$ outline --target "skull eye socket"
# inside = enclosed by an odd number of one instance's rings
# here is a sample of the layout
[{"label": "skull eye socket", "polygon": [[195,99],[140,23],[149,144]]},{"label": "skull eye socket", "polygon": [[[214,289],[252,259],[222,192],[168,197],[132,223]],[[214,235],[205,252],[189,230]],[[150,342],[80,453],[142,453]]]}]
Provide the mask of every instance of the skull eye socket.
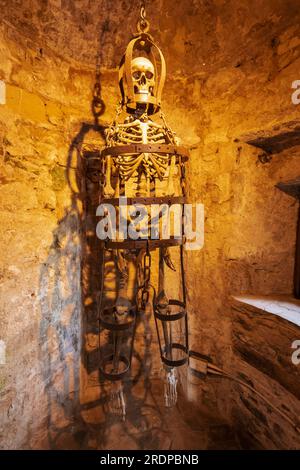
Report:
[{"label": "skull eye socket", "polygon": [[154,75],[151,71],[147,71],[146,74],[146,78],[148,79],[152,79]]},{"label": "skull eye socket", "polygon": [[132,72],[134,73],[132,74],[134,79],[138,80],[138,78],[139,80],[141,76],[141,72],[139,71],[134,71],[136,72]]}]

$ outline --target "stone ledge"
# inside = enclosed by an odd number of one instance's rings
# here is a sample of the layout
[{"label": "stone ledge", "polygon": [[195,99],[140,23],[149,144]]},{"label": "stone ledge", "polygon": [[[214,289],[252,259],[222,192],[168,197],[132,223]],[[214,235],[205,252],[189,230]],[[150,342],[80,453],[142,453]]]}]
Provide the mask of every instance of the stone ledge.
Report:
[{"label": "stone ledge", "polygon": [[260,148],[266,152],[270,154],[278,153],[286,149],[296,146],[300,146],[300,121],[296,120],[294,121],[290,121],[285,123],[279,124],[269,129],[257,131],[246,135],[240,136],[238,140],[246,143],[255,147]]},{"label": "stone ledge", "polygon": [[300,326],[300,300],[288,295],[266,296],[244,295],[242,296],[233,296],[232,298],[235,302],[246,305],[252,307],[257,311],[261,311],[264,313],[269,313],[282,318],[294,324],[295,325]]},{"label": "stone ledge", "polygon": [[296,179],[288,181],[283,182],[283,181],[276,184],[275,186],[282,191],[291,196],[295,198],[300,200],[300,177],[297,177]]}]

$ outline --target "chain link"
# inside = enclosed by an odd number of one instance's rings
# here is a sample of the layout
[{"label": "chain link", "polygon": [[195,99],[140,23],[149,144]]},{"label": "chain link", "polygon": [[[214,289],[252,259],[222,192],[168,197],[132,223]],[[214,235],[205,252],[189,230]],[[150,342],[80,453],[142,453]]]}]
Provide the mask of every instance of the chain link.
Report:
[{"label": "chain link", "polygon": [[[99,180],[100,186],[103,190],[104,185],[105,187],[106,179],[105,162],[105,158],[102,157],[100,163],[100,175]],[[101,198],[101,195],[100,196]]]},{"label": "chain link", "polygon": [[175,145],[176,145],[176,135],[174,131],[167,125],[165,116],[162,110],[160,112],[160,118],[162,119],[164,126],[164,128],[169,138],[171,143]]},{"label": "chain link", "polygon": [[182,192],[182,195],[185,196],[186,194],[185,185],[186,187],[186,170],[184,162],[181,156],[178,158],[180,158],[179,162],[180,168],[180,184]]},{"label": "chain link", "polygon": [[147,247],[143,260],[143,282],[141,286],[142,291],[141,300],[141,306],[144,311],[149,300],[149,292],[151,276],[151,256],[148,243],[147,242]]},{"label": "chain link", "polygon": [[146,12],[145,5],[145,1],[143,1],[141,2],[140,17],[143,20],[147,19],[146,18]]},{"label": "chain link", "polygon": [[149,21],[146,18],[146,10],[145,1],[143,0],[141,2],[140,13],[140,17],[137,23],[137,29],[138,33],[144,33],[148,32],[150,25]]}]

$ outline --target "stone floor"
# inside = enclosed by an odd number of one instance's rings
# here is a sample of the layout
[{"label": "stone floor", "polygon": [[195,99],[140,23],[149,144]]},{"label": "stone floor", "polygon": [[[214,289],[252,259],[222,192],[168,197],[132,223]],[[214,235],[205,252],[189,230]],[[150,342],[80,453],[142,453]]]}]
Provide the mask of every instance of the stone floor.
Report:
[{"label": "stone floor", "polygon": [[239,447],[234,433],[230,426],[215,416],[205,410],[198,409],[184,397],[183,392],[179,388],[178,404],[172,408],[165,408],[163,401],[163,389],[162,382],[158,379],[150,381],[145,389],[136,384],[139,390],[134,390],[134,385],[125,393],[127,406],[125,421],[109,413],[98,403],[92,403],[81,412],[79,420],[72,425],[52,433],[52,448],[57,449],[133,450],[137,449],[146,450],[167,450],[220,449],[238,449]]}]

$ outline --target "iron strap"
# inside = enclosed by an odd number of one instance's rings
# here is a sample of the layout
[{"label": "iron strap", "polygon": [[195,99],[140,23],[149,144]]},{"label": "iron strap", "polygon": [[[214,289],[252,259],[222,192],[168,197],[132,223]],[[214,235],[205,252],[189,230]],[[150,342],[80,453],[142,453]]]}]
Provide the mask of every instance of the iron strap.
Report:
[{"label": "iron strap", "polygon": [[135,309],[131,307],[128,317],[125,322],[122,316],[115,317],[116,309],[115,307],[106,307],[100,314],[100,324],[105,328],[112,331],[121,331],[130,329],[134,325],[135,321]]},{"label": "iron strap", "polygon": [[152,263],[151,256],[149,247],[149,243],[147,240],[146,251],[143,260],[143,282],[141,300],[141,306],[144,311],[149,301],[150,292],[149,291],[151,276],[151,261]]},{"label": "iron strap", "polygon": [[160,239],[155,240],[151,239],[128,240],[120,241],[116,241],[110,240],[104,241],[105,248],[110,249],[126,249],[133,250],[137,249],[146,248],[148,242],[149,249],[152,249],[160,247],[171,246],[179,246],[185,244],[185,237],[180,238]]},{"label": "iron strap", "polygon": [[179,350],[181,351],[185,354],[182,358],[175,360],[168,359],[166,356],[166,347],[164,347],[162,351],[161,358],[164,364],[170,367],[178,367],[183,365],[187,363],[189,358],[188,351],[187,347],[179,343],[173,343],[173,342],[167,347],[171,347],[171,350]]},{"label": "iron strap", "polygon": [[101,158],[109,155],[114,156],[125,154],[134,154],[149,153],[168,154],[177,155],[182,157],[185,162],[189,157],[189,151],[186,147],[182,146],[178,146],[169,144],[157,144],[137,144],[121,145],[104,148],[101,153]]},{"label": "iron strap", "polygon": [[164,310],[159,308],[159,305],[155,305],[154,309],[154,313],[157,318],[162,321],[168,322],[172,321],[176,321],[186,316],[185,304],[182,302],[178,300],[174,299],[170,299],[168,305],[173,305],[177,306],[181,308],[179,312],[177,313],[163,313],[162,310]]},{"label": "iron strap", "polygon": [[111,365],[112,366],[114,358],[113,354],[110,355],[105,357],[100,361],[100,363],[99,368],[101,373],[104,377],[105,378],[111,381],[116,381],[121,379],[126,375],[130,368],[130,361],[126,356],[122,355],[119,356],[119,360],[123,365],[123,370],[120,372],[114,372],[111,366],[111,372],[106,372],[106,367]]},{"label": "iron strap", "polygon": [[118,198],[102,198],[101,203],[105,204],[109,204],[115,206],[128,206],[141,204],[145,205],[160,204],[158,205],[165,204],[171,205],[174,204],[185,204],[186,200],[185,197],[180,196],[176,197],[169,196],[159,197],[130,197],[126,198],[126,204],[127,205],[123,204],[122,197],[124,200],[125,196]]}]

